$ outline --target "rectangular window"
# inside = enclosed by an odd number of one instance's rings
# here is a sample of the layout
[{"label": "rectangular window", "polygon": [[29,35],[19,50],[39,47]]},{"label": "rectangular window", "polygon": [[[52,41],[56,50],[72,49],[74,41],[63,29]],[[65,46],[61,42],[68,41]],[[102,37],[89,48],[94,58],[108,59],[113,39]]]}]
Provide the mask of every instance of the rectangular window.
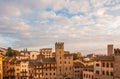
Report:
[{"label": "rectangular window", "polygon": [[85,78],[85,73],[84,76]]},{"label": "rectangular window", "polygon": [[113,76],[113,72],[111,72],[110,75]]},{"label": "rectangular window", "polygon": [[99,67],[99,64],[97,62],[96,66]]},{"label": "rectangular window", "polygon": [[86,74],[86,78],[88,78],[88,74]]},{"label": "rectangular window", "polygon": [[93,75],[92,74],[92,79],[93,79]]},{"label": "rectangular window", "polygon": [[66,64],[66,60],[64,63]]},{"label": "rectangular window", "polygon": [[102,71],[102,74],[105,75],[105,73],[106,72]]},{"label": "rectangular window", "polygon": [[102,63],[102,67],[105,67],[105,63]]},{"label": "rectangular window", "polygon": [[111,67],[113,68],[113,63],[111,63]]},{"label": "rectangular window", "polygon": [[64,69],[67,70],[67,67]]},{"label": "rectangular window", "polygon": [[108,62],[106,66],[109,67],[109,63]]},{"label": "rectangular window", "polygon": [[109,74],[109,72],[107,70],[106,73],[107,77]]},{"label": "rectangular window", "polygon": [[99,71],[97,69],[96,74],[99,74]]}]

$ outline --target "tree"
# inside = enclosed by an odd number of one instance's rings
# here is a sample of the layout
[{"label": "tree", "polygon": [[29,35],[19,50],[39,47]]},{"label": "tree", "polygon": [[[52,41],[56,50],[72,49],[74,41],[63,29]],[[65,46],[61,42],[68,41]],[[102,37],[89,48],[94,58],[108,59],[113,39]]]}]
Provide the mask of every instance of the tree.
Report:
[{"label": "tree", "polygon": [[73,55],[73,60],[79,59],[77,57],[77,54],[75,52]]},{"label": "tree", "polygon": [[11,57],[12,56],[13,56],[12,52],[12,48],[10,47],[8,47],[6,55]]},{"label": "tree", "polygon": [[79,53],[73,53],[73,60],[80,59],[82,59],[83,58],[81,54],[82,53],[77,52]]},{"label": "tree", "polygon": [[13,50],[13,56],[17,56],[19,53],[19,51],[15,50]]},{"label": "tree", "polygon": [[8,47],[7,51],[6,56],[11,56],[9,57],[16,56],[17,56],[19,52],[20,51],[14,50],[10,47]]}]

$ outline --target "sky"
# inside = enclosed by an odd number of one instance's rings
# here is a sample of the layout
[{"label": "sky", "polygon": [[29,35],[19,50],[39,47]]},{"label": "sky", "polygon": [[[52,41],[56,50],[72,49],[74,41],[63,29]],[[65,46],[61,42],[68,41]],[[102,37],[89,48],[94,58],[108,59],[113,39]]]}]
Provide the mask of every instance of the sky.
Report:
[{"label": "sky", "polygon": [[73,52],[77,52],[78,51],[84,53],[82,54],[94,53],[105,54],[106,50],[107,44],[113,44],[119,47],[120,39],[120,0],[0,0],[0,47],[10,47],[21,50],[22,49],[27,48],[30,50],[37,50],[41,48],[45,48],[49,47],[54,49],[54,46],[55,42],[64,42],[65,47],[65,51],[66,50]]}]

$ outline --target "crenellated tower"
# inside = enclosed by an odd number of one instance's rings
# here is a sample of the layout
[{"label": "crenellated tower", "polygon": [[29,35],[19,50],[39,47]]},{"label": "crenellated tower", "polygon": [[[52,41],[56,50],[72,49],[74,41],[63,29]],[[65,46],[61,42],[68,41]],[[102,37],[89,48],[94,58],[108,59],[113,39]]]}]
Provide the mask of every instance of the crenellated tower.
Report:
[{"label": "crenellated tower", "polygon": [[59,60],[58,57],[62,57],[64,54],[64,43],[62,42],[56,42],[55,45],[56,58],[56,60]]},{"label": "crenellated tower", "polygon": [[57,79],[73,79],[73,58],[72,53],[71,55],[69,51],[64,51],[64,42],[56,42],[55,45],[56,58],[57,68],[56,73]]},{"label": "crenellated tower", "polygon": [[114,49],[114,79],[120,79],[120,49],[118,48],[116,49]]},{"label": "crenellated tower", "polygon": [[63,79],[63,77],[64,73],[63,75],[64,69],[64,43],[62,42],[56,42],[55,45],[56,58],[57,66],[57,78],[59,79]]}]

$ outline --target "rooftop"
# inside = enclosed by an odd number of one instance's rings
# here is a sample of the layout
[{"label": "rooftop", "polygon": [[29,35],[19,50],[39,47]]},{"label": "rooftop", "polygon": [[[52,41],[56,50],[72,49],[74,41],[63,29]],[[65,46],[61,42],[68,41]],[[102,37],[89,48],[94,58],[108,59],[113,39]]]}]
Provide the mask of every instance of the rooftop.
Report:
[{"label": "rooftop", "polygon": [[114,59],[114,57],[112,56],[99,56],[95,58],[95,60],[104,61],[113,61]]}]

